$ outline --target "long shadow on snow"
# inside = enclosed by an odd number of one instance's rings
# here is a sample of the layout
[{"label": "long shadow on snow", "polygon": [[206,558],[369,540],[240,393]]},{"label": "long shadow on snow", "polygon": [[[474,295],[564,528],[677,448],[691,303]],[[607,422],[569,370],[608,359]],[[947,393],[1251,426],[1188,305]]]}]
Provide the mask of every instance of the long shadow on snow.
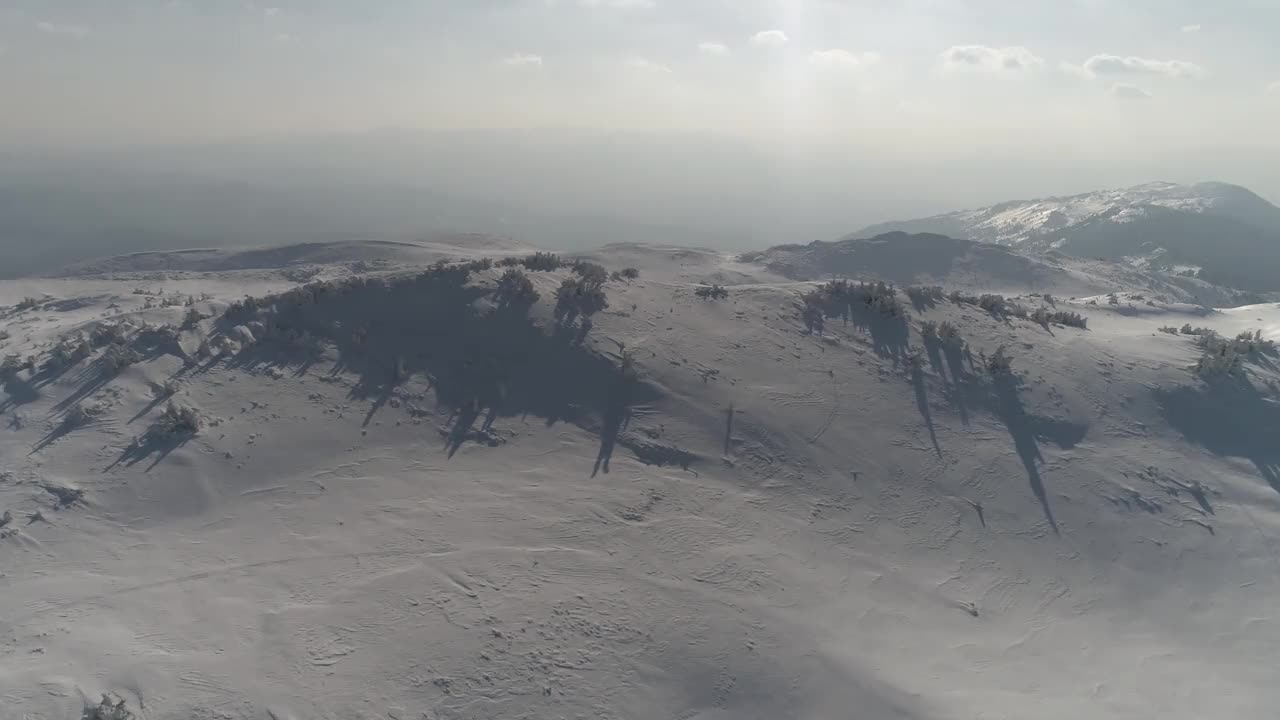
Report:
[{"label": "long shadow on snow", "polygon": [[1246,378],[1226,378],[1199,387],[1187,386],[1155,391],[1165,420],[1187,439],[1204,447],[1216,455],[1247,458],[1272,488],[1280,493],[1280,403],[1262,396]]},{"label": "long shadow on snow", "polygon": [[[358,278],[339,284],[312,284],[257,301],[257,316],[271,327],[267,337],[305,332],[333,343],[339,356],[334,372],[351,372],[358,377],[351,396],[375,401],[374,413],[389,398],[398,379],[417,373],[429,377],[438,403],[453,412],[445,446],[452,455],[466,440],[488,434],[497,418],[533,415],[551,423],[578,419],[592,411],[605,421],[598,469],[606,469],[618,433],[625,427],[625,406],[658,398],[656,390],[643,382],[627,380],[624,393],[619,388],[621,370],[616,363],[577,344],[572,333],[544,331],[528,315],[529,305],[491,303],[492,290],[467,284],[467,273],[444,269],[392,281]],[[243,352],[229,363],[245,369],[262,364],[283,365],[290,357],[278,343],[263,341]],[[246,320],[234,315],[224,320],[223,330]],[[477,434],[472,427],[483,414],[488,416]]]},{"label": "long shadow on snow", "polygon": [[50,414],[56,416],[63,415],[76,405],[89,397],[107,385],[119,375],[119,371],[99,357],[85,366],[77,373],[75,380],[78,384],[75,390],[65,398],[54,405]]},{"label": "long shadow on snow", "polygon": [[821,308],[826,317],[840,318],[846,326],[851,325],[871,336],[874,351],[880,356],[892,360],[895,366],[904,358],[910,337],[909,325],[902,309],[892,313],[884,312],[874,305],[855,300],[847,302],[833,300]]},{"label": "long shadow on snow", "polygon": [[921,368],[913,367],[911,373],[911,380],[915,393],[917,408],[926,424],[935,453],[940,457],[942,456],[928,403],[927,390],[925,380],[925,374]]},{"label": "long shadow on snow", "polygon": [[88,423],[82,422],[73,422],[70,416],[66,416],[63,420],[56,425],[34,445],[30,454],[33,454],[41,451],[77,429],[87,426]]},{"label": "long shadow on snow", "polygon": [[188,432],[166,433],[149,431],[135,443],[127,447],[118,458],[103,470],[104,474],[122,463],[131,467],[154,455],[151,464],[146,468],[146,472],[150,471],[166,458],[172,452],[180,448],[193,438],[194,434]]},{"label": "long shadow on snow", "polygon": [[1039,469],[1043,460],[1039,442],[1046,441],[1063,448],[1071,448],[1083,440],[1087,432],[1087,426],[1073,422],[1038,416],[1027,412],[1019,396],[1022,380],[1013,372],[993,374],[989,384],[975,378],[964,385],[970,400],[975,404],[989,408],[1006,427],[1014,443],[1015,448],[1027,474],[1031,488],[1055,534],[1060,534]]}]

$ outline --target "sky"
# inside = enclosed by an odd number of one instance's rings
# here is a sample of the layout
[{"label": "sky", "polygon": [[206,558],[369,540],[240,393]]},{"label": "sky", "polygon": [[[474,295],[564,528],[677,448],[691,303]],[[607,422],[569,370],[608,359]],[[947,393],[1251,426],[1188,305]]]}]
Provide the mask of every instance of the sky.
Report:
[{"label": "sky", "polygon": [[1165,149],[1185,144],[1277,145],[1273,128],[1280,120],[1280,4],[1272,0],[673,0],[95,0],[4,0],[0,5],[1,141],[11,144],[179,141],[283,132],[357,131],[380,128],[572,127],[723,132],[782,140],[817,133],[907,151],[965,143],[1000,146],[1086,142]]},{"label": "sky", "polygon": [[[107,178],[125,166],[153,173],[216,169],[218,180],[296,184],[340,178],[368,195],[395,184],[550,215],[625,220],[633,224],[678,226],[740,244],[827,239],[867,224],[1019,199],[1160,181],[1233,181],[1280,203],[1280,2],[1274,0],[360,0],[0,0],[0,156],[0,174],[21,185],[39,166],[15,161],[21,153],[121,152]],[[488,231],[494,213],[480,210],[452,224]],[[84,227],[100,222],[85,209]]]}]

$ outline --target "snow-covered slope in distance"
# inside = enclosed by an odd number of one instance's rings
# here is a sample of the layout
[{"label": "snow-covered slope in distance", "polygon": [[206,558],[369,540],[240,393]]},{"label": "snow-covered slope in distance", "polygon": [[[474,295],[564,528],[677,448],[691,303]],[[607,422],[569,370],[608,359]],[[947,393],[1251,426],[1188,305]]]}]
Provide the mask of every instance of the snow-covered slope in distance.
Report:
[{"label": "snow-covered slope in distance", "polygon": [[1272,290],[1280,288],[1274,269],[1280,261],[1280,208],[1241,186],[1215,182],[1187,185],[1158,182],[1122,189],[1100,191],[1071,196],[1012,201],[982,208],[954,212],[921,219],[888,222],[863,229],[849,237],[866,238],[892,231],[940,234],[1032,250],[1056,249],[1069,254],[1113,259],[1133,258],[1161,268],[1199,270],[1205,279],[1253,290]]}]

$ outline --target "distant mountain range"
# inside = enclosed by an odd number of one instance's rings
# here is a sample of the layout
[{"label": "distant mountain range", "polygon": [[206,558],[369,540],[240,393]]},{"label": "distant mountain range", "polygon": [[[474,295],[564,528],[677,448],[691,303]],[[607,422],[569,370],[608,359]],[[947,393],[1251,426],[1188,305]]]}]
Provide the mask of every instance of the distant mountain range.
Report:
[{"label": "distant mountain range", "polygon": [[1215,182],[1187,185],[1159,182],[1124,189],[1100,191],[1071,196],[1007,202],[979,209],[959,211],[931,217],[872,225],[844,239],[871,238],[888,232],[931,233],[1015,247],[1025,252],[1055,251],[1076,256],[1128,261],[1155,269],[1197,276],[1210,282],[1256,291],[1280,291],[1280,208],[1241,186]]}]

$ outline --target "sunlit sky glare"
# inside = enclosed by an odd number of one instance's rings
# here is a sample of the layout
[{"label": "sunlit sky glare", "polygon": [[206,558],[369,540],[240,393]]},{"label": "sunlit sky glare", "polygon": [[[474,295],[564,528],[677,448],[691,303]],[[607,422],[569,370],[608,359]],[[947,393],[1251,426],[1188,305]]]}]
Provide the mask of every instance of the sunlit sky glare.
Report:
[{"label": "sunlit sky glare", "polygon": [[1010,146],[1081,142],[1168,150],[1185,144],[1277,147],[1280,109],[1280,2],[1271,0],[588,0],[0,0],[0,141],[5,144],[188,140],[283,132],[359,131],[376,128],[543,127],[713,131],[781,137],[807,133],[843,134],[859,142],[908,150],[968,143]]}]

